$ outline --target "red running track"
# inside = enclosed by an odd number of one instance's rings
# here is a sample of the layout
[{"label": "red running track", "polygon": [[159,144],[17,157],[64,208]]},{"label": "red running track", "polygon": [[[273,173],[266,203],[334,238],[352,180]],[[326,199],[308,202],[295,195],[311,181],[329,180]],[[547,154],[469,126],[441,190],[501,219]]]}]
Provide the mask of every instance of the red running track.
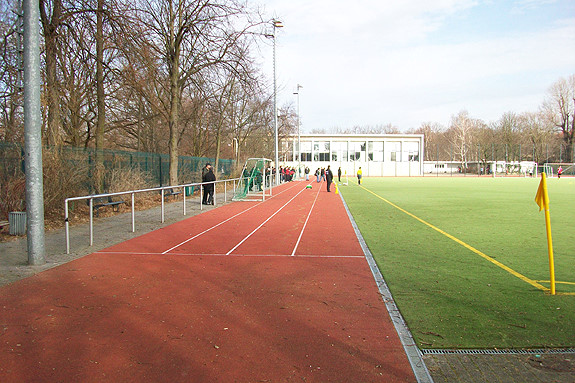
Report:
[{"label": "red running track", "polygon": [[150,382],[416,382],[415,377],[370,271],[339,195],[328,193],[315,182],[306,190],[304,182],[293,182],[274,189],[274,197],[264,202],[238,202],[221,207],[50,270],[0,289],[1,325],[0,382]]}]

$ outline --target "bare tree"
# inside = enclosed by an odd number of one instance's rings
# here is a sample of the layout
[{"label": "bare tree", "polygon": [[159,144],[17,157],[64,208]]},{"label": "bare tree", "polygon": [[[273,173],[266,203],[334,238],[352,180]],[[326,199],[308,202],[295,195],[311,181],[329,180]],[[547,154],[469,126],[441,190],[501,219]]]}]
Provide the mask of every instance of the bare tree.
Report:
[{"label": "bare tree", "polygon": [[[169,135],[168,143],[170,159],[170,184],[178,184],[178,149],[183,133],[179,121],[183,90],[189,86],[194,75],[208,67],[237,61],[233,48],[250,24],[246,22],[247,14],[245,5],[233,0],[165,0],[157,1],[145,0],[139,14],[148,34],[143,43],[161,59],[160,71],[162,75],[160,79],[163,89],[163,93],[167,98],[164,105]],[[237,31],[236,27],[242,17],[246,26]]]},{"label": "bare tree", "polygon": [[[437,160],[439,148],[443,142],[443,134],[444,128],[441,124],[437,123],[429,122],[423,122],[420,127],[409,132],[415,134],[424,134],[425,159],[423,160],[428,161]],[[442,154],[445,149],[446,148],[442,148]]]},{"label": "bare tree", "polygon": [[23,121],[21,105],[22,105],[21,76],[20,68],[21,56],[18,51],[18,41],[20,37],[18,34],[18,28],[14,10],[15,2],[6,2],[0,6],[0,119],[0,140],[15,142],[22,141],[23,137]]},{"label": "bare tree", "polygon": [[525,141],[532,148],[532,153],[526,153],[532,160],[539,163],[543,163],[550,160],[550,154],[554,152],[554,148],[556,141],[557,141],[553,131],[553,127],[549,125],[548,118],[544,111],[524,113],[519,116],[521,130],[521,134]]},{"label": "bare tree", "polygon": [[64,3],[63,0],[39,0],[40,12],[40,17],[43,32],[45,51],[45,75],[48,116],[46,138],[46,142],[50,145],[58,147],[62,144],[62,139],[60,130],[62,125],[61,121],[60,102],[60,81],[58,67],[58,53],[62,42],[60,38],[61,34],[61,28],[65,26],[67,21],[74,16],[76,12],[74,4],[68,2]]},{"label": "bare tree", "polygon": [[575,129],[575,74],[566,78],[561,78],[550,87],[549,92],[549,97],[543,105],[543,109],[547,114],[555,128],[561,132],[562,137],[565,147],[567,158],[572,158],[572,150],[574,141]]},{"label": "bare tree", "polygon": [[458,114],[453,116],[447,133],[450,141],[454,149],[455,154],[462,163],[463,168],[467,168],[467,164],[469,160],[470,150],[473,144],[473,136],[474,122],[467,111],[460,111]]}]

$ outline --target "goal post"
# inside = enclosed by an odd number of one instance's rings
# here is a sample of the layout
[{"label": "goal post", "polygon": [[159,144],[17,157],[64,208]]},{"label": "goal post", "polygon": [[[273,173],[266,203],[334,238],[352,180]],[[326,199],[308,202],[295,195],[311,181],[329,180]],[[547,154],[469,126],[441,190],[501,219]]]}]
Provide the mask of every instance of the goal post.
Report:
[{"label": "goal post", "polygon": [[233,201],[263,201],[267,197],[271,197],[272,189],[272,181],[271,166],[272,160],[264,158],[249,158],[242,169],[240,177],[234,193]]},{"label": "goal post", "polygon": [[543,166],[542,173],[543,171],[546,175],[546,178],[553,178],[554,172],[553,166],[551,164],[547,163],[546,162]]},{"label": "goal post", "polygon": [[[559,170],[561,170],[561,176],[575,176],[575,163],[556,162],[558,163],[544,163],[543,168],[546,173],[547,177],[552,177],[559,174]],[[546,172],[549,171],[549,173]]]}]

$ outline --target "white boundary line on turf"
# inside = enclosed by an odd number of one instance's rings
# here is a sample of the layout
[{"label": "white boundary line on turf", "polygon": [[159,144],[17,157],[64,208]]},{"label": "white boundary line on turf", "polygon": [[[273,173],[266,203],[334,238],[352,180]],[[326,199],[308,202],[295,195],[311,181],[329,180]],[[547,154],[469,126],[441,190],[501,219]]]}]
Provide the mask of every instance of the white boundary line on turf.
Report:
[{"label": "white boundary line on turf", "polygon": [[[262,201],[244,210],[229,218],[219,223],[188,239],[168,249],[160,254],[166,254],[173,250],[198,237],[225,223],[238,216],[264,203],[266,201]],[[293,185],[293,186],[284,190],[279,193],[275,194],[274,197],[279,195],[287,191],[296,186],[297,185]]]},{"label": "white boundary line on turf", "polygon": [[318,197],[321,190],[321,185],[323,185],[323,180],[320,184],[313,203],[307,216],[303,226],[291,255],[291,256],[295,256],[295,253],[300,242],[304,231],[306,227],[312,212],[315,206]]},{"label": "white boundary line on turf", "polygon": [[235,250],[250,237],[256,232],[266,223],[276,215],[286,206],[290,203],[300,194],[305,190],[306,190],[307,185],[303,188],[295,195],[281,207],[263,222],[250,233],[235,246],[232,249],[228,251],[226,255],[230,254]]}]

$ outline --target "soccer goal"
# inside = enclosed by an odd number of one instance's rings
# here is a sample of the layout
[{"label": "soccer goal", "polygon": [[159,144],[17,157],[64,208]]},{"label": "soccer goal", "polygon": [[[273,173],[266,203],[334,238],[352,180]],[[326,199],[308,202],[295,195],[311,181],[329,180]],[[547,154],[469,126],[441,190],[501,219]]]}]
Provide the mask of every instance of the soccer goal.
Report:
[{"label": "soccer goal", "polygon": [[565,176],[566,175],[571,176],[575,175],[575,163],[545,163],[543,167],[547,177],[551,177],[559,175],[559,171],[561,170],[561,175]]},{"label": "soccer goal", "polygon": [[542,172],[544,172],[546,174],[546,178],[553,178],[554,172],[553,166],[551,164],[547,163],[543,165]]},{"label": "soccer goal", "polygon": [[246,162],[242,170],[241,176],[235,190],[233,201],[262,201],[271,196],[272,190],[271,186],[273,181],[271,171],[271,160],[264,158],[249,158]]}]

